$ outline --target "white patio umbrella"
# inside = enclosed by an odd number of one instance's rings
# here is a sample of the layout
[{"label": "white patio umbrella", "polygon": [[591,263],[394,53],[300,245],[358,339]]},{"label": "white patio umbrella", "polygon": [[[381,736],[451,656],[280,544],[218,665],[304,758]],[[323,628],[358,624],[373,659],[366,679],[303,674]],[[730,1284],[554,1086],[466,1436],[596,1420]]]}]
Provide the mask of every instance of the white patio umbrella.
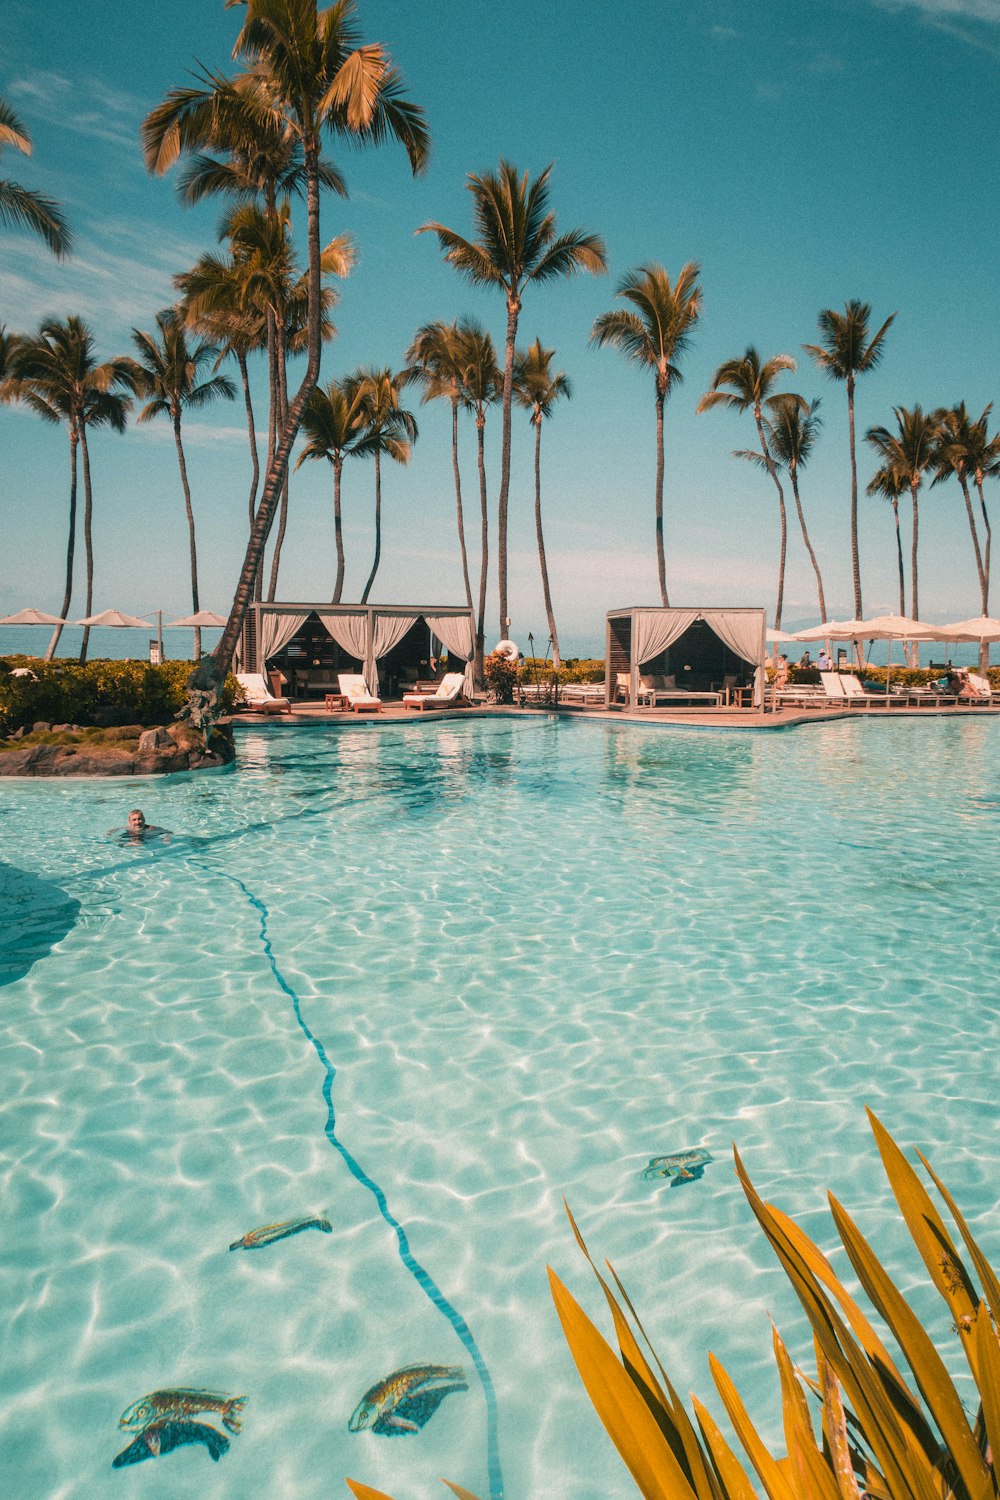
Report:
[{"label": "white patio umbrella", "polygon": [[[1000,619],[987,616],[982,616],[937,627],[943,640],[993,642],[1000,640]],[[0,624],[8,622],[0,621]]]},{"label": "white patio umbrella", "polygon": [[914,619],[897,615],[885,615],[858,622],[859,627],[858,638],[872,640],[878,639],[887,641],[886,692],[887,699],[889,695],[891,664],[891,641],[898,640],[909,642],[923,642],[943,639],[940,628],[928,625]]},{"label": "white patio umbrella", "polygon": [[183,617],[169,623],[168,628],[177,627],[189,627],[195,629],[212,627],[221,628],[225,626],[227,622],[226,618],[212,611],[203,609],[194,614]]},{"label": "white patio umbrella", "polygon": [[93,627],[138,628],[148,629],[150,624],[148,620],[124,613],[115,609],[108,609],[99,614],[78,620],[72,623],[80,626]]},{"label": "white patio umbrella", "polygon": [[8,626],[39,625],[53,625],[66,623],[64,619],[29,607],[18,612],[0,619],[0,625]]},{"label": "white patio umbrella", "polygon": [[842,641],[860,639],[864,636],[862,628],[867,622],[856,619],[846,621],[831,621],[797,632],[790,639],[800,642],[812,642],[827,639]]},{"label": "white patio umbrella", "polygon": [[185,616],[168,623],[168,628],[179,627],[221,628],[227,624],[227,618],[209,610],[200,610],[195,614]]},{"label": "white patio umbrella", "polygon": [[766,634],[766,640],[775,643],[785,643],[797,640],[797,636],[772,627],[767,629]]}]

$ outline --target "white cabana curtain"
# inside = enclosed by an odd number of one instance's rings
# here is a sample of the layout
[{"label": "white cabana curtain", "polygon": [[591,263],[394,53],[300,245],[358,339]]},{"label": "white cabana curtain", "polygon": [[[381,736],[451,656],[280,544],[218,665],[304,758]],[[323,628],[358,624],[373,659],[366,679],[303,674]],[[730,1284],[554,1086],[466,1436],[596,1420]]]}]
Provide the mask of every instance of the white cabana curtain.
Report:
[{"label": "white cabana curtain", "polygon": [[752,664],[756,669],[754,685],[754,705],[761,706],[764,676],[761,662],[762,644],[762,617],[753,613],[717,610],[703,612],[701,616],[714,632],[735,655]]},{"label": "white cabana curtain", "polygon": [[308,616],[303,612],[282,614],[275,612],[266,612],[262,610],[259,616],[259,624],[260,636],[258,644],[258,659],[262,672],[265,668],[267,660],[281,649],[297,632]]},{"label": "white cabana curtain", "polygon": [[416,620],[420,619],[422,615],[418,612],[404,615],[374,615],[372,637],[369,646],[370,656],[366,663],[365,676],[371,690],[378,695],[377,660],[390,652],[406,635]]},{"label": "white cabana curtain", "polygon": [[367,654],[367,612],[357,612],[317,611],[318,617],[330,636],[347,652],[361,663],[365,662]]},{"label": "white cabana curtain", "polygon": [[474,690],[473,660],[474,654],[474,635],[471,615],[458,616],[424,617],[429,630],[441,640],[449,655],[453,654],[462,658],[466,661],[464,680],[465,695],[471,700]]},{"label": "white cabana curtain", "polygon": [[687,631],[700,615],[699,610],[680,610],[651,609],[634,611],[632,618],[632,668],[636,668],[658,656]]}]

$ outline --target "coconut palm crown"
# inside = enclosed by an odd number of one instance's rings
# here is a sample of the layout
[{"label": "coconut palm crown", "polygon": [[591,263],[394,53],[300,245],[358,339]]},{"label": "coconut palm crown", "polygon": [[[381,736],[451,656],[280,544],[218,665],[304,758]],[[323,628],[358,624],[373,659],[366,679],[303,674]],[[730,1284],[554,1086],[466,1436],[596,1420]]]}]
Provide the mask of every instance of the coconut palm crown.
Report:
[{"label": "coconut palm crown", "polygon": [[[787,522],[784,495],[776,465],[772,457],[764,427],[764,413],[774,411],[779,398],[773,388],[781,373],[797,369],[795,358],[786,354],[779,354],[762,363],[756,347],[749,346],[742,357],[724,362],[716,370],[710,390],[701,398],[697,408],[698,414],[721,406],[738,412],[752,411],[758,434],[761,458],[775,486],[779,503],[780,531],[780,545],[775,627],[781,629],[787,539]],[[797,395],[793,400],[804,403]]]},{"label": "coconut palm crown", "polygon": [[570,277],[584,271],[599,275],[606,271],[606,251],[602,237],[578,228],[558,236],[555,216],[548,206],[551,165],[534,179],[503,158],[496,173],[470,174],[466,182],[473,199],[473,218],[478,238],[470,240],[434,220],[420,226],[416,233],[434,232],[447,261],[474,285],[495,287],[504,293],[507,315],[502,410],[501,473],[498,509],[498,567],[500,635],[508,634],[507,535],[514,352],[523,292],[528,285]]},{"label": "coconut palm crown", "polygon": [[544,600],[555,669],[560,667],[559,642],[551,595],[542,527],[540,460],[542,423],[551,416],[556,400],[572,398],[572,386],[564,371],[552,371],[553,349],[545,349],[537,338],[527,351],[517,359],[514,375],[514,396],[520,406],[529,412],[530,420],[535,430],[535,524]]},{"label": "coconut palm crown", "polygon": [[854,399],[856,376],[870,372],[880,363],[884,350],[886,333],[896,317],[891,313],[874,335],[869,334],[872,306],[857,299],[849,299],[843,313],[826,308],[819,313],[818,324],[822,342],[817,345],[804,345],[805,350],[828,377],[845,382],[848,401],[851,478],[851,539],[855,618],[862,618],[862,606],[858,536],[858,501]]},{"label": "coconut palm crown", "polygon": [[632,305],[627,309],[615,309],[596,318],[589,341],[599,347],[609,345],[618,349],[626,358],[654,373],[656,421],[656,466],[655,499],[657,568],[662,605],[668,607],[663,530],[663,494],[664,460],[663,427],[665,402],[674,386],[683,379],[677,361],[690,342],[690,333],[700,315],[703,297],[697,281],[700,266],[691,261],[682,268],[673,287],[666,269],[651,261],[624,275],[614,294]]},{"label": "coconut palm crown", "polygon": [[[52,199],[11,180],[0,179],[0,226],[26,228],[40,237],[59,259],[69,255],[73,247],[73,239],[59,205]],[[29,157],[32,151],[31,139],[23,123],[5,100],[0,99],[0,155],[6,148],[12,148]]]},{"label": "coconut palm crown", "polygon": [[923,477],[934,461],[938,430],[935,413],[927,413],[917,404],[911,409],[894,407],[897,426],[896,432],[882,426],[870,428],[864,436],[884,465],[890,467],[910,491],[912,500],[911,567],[911,608],[913,617],[919,619],[918,566],[918,536],[919,530],[918,493],[923,481]]}]

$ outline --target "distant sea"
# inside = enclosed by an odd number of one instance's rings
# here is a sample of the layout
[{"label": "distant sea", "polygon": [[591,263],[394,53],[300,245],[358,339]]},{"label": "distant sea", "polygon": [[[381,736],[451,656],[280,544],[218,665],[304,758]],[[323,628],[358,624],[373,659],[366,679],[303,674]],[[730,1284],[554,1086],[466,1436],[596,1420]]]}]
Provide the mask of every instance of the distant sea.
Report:
[{"label": "distant sea", "polygon": [[[127,659],[149,661],[149,642],[156,639],[154,627],[150,630],[119,628],[92,628],[90,634],[87,658]],[[51,628],[40,627],[0,627],[0,655],[44,656],[51,634]],[[189,660],[192,652],[192,630],[184,628],[165,628],[163,632],[164,656],[166,660]],[[604,644],[593,639],[568,637],[561,645],[563,658],[603,658]],[[62,632],[57,651],[58,659],[73,659],[79,656],[82,633],[80,627],[67,627]],[[975,667],[979,658],[979,646],[969,642],[948,647],[948,658],[957,665]],[[945,644],[934,642],[921,645],[920,660],[923,665],[945,660]],[[875,641],[867,658],[874,664],[885,665],[887,642]],[[217,644],[222,631],[214,629],[202,629],[202,650],[209,651]],[[790,662],[797,661],[806,647],[791,641],[785,648]],[[892,645],[892,660],[897,666],[903,663],[902,644],[895,641]],[[535,641],[535,650],[541,654],[545,651],[544,642]],[[818,645],[814,642],[809,648],[812,659],[816,658]],[[1000,660],[999,643],[992,648],[994,660]],[[522,651],[528,652],[528,641],[522,638],[519,642]]]},{"label": "distant sea", "polygon": [[[156,641],[155,625],[148,629],[95,627],[90,630],[88,645],[88,659],[139,660],[148,661],[150,641]],[[54,628],[45,626],[1,626],[0,631],[0,655],[23,655],[43,657],[47,649]],[[163,628],[164,657],[169,660],[189,660],[193,647],[193,631],[187,628]],[[79,657],[83,631],[80,627],[68,626],[62,630],[56,654],[58,659]],[[219,629],[202,629],[202,651],[212,649],[221,637]]]}]

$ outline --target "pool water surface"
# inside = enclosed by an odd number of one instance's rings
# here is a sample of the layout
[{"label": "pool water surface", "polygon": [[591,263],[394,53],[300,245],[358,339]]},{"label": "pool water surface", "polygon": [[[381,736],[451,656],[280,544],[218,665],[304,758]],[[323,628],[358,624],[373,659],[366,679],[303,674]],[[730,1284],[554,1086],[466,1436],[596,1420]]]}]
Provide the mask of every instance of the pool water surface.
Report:
[{"label": "pool water surface", "polygon": [[[804,1320],[752,1218],[731,1167],[735,1140],[757,1186],[832,1251],[827,1186],[849,1207],[945,1347],[952,1336],[895,1219],[863,1112],[869,1103],[905,1146],[920,1145],[949,1184],[988,1253],[998,1260],[996,1092],[1000,736],[984,721],[838,722],[767,736],[531,718],[371,726],[240,729],[236,771],[166,780],[5,784],[0,798],[0,922],[6,939],[0,973],[0,1494],[29,1499],[346,1496],[345,1474],[405,1500],[443,1495],[442,1474],[486,1499],[626,1500],[635,1490],[584,1395],[547,1294],[549,1263],[606,1328],[603,1300],[571,1237],[564,1195],[596,1257],[611,1257],[679,1391],[708,1395],[707,1350],[719,1354],[763,1426],[781,1442],[768,1312],[795,1353],[810,1357]],[[241,1427],[216,1463],[200,1442],[114,1472],[111,1462],[134,1438],[117,1420],[143,1394],[176,1386],[247,1396]],[[465,1378],[404,1433],[348,1429],[364,1393],[394,1371],[423,1364],[462,1370]],[[700,1146],[713,1158],[693,1182],[643,1177],[651,1158]],[[255,1227],[306,1217],[329,1222],[253,1250],[228,1248]],[[172,837],[136,846],[108,836],[136,804]]]}]

